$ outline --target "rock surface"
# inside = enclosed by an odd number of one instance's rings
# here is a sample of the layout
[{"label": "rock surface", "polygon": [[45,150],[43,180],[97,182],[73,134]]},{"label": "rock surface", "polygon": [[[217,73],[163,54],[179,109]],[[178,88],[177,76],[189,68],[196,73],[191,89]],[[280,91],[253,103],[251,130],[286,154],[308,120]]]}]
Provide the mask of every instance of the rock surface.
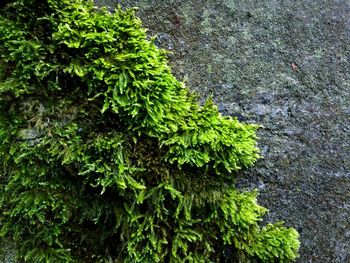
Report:
[{"label": "rock surface", "polygon": [[21,263],[15,259],[15,257],[16,251],[13,243],[10,242],[12,241],[2,240],[0,238],[0,262],[3,263]]},{"label": "rock surface", "polygon": [[139,6],[138,13],[151,35],[158,35],[157,44],[173,52],[170,58],[175,74],[186,82],[191,89],[199,93],[203,99],[212,95],[223,114],[235,115],[241,120],[262,124],[264,128],[259,131],[260,147],[264,156],[256,166],[239,175],[238,186],[244,189],[258,188],[260,192],[260,203],[270,209],[267,221],[284,220],[287,225],[295,227],[301,235],[301,246],[299,262],[350,263],[350,161],[349,157],[350,137],[350,2],[346,0],[298,0],[294,1],[272,0],[221,0],[217,1],[195,0],[129,0],[119,1],[97,0],[97,4],[108,6],[112,9],[119,2],[123,7]]}]

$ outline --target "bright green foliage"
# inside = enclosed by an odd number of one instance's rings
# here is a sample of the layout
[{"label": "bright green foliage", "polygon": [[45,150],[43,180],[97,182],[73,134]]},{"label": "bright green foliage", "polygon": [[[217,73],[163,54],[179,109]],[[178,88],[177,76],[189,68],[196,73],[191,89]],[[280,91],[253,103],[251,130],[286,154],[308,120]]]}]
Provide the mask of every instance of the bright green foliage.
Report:
[{"label": "bright green foliage", "polygon": [[259,126],[241,123],[236,119],[221,116],[214,104],[209,100],[202,107],[184,85],[175,79],[168,66],[166,52],[156,47],[152,39],[148,40],[144,29],[132,10],[122,11],[119,6],[114,13],[94,8],[92,2],[83,0],[14,0],[0,11],[0,207],[1,236],[13,238],[18,244],[19,256],[27,262],[289,262],[296,258],[299,244],[297,231],[279,224],[259,227],[259,222],[267,210],[256,203],[257,192],[241,192],[234,188],[235,171],[252,165],[258,156],[255,131]]}]

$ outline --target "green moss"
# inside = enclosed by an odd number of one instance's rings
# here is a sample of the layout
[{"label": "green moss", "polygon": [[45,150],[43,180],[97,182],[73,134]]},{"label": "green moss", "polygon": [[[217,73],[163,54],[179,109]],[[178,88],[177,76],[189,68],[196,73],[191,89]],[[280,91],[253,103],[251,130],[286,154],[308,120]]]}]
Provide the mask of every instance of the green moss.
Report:
[{"label": "green moss", "polygon": [[1,235],[14,239],[19,245],[19,257],[29,262],[221,262],[229,260],[240,262],[259,260],[266,262],[287,262],[296,258],[299,245],[297,232],[280,224],[259,227],[260,218],[268,211],[256,203],[257,192],[240,192],[234,188],[235,172],[254,163],[259,156],[256,144],[256,125],[244,124],[233,118],[221,116],[216,106],[209,100],[202,107],[184,85],[173,77],[167,63],[167,53],[154,45],[153,40],[149,40],[133,10],[122,11],[120,7],[112,14],[105,10],[96,10],[90,1],[70,0],[51,1],[19,0],[8,4],[0,14],[0,103],[1,211]]}]

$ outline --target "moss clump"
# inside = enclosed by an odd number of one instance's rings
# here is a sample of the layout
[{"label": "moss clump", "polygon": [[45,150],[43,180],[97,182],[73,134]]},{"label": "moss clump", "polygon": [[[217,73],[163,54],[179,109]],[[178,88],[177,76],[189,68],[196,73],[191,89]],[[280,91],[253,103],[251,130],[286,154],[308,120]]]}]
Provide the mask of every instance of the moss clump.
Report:
[{"label": "moss clump", "polygon": [[118,8],[112,13],[94,8],[92,1],[74,0],[18,0],[6,5],[0,14],[0,103],[1,235],[14,239],[18,245],[19,257],[29,262],[286,262],[296,259],[299,244],[297,231],[278,224],[259,227],[259,222],[267,210],[256,203],[257,192],[239,192],[234,186],[235,171],[253,164],[258,157],[255,131],[259,126],[241,123],[236,119],[222,116],[210,100],[200,107],[196,98],[172,75],[167,63],[166,52],[157,48],[147,36],[133,10],[124,11]]}]

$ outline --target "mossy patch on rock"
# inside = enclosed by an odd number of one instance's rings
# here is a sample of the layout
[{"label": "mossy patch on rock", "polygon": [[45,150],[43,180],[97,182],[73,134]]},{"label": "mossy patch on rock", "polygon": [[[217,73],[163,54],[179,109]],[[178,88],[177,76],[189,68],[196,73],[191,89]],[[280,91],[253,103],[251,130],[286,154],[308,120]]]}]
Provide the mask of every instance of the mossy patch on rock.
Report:
[{"label": "mossy patch on rock", "polygon": [[222,116],[216,105],[209,99],[202,103],[179,81],[173,76],[167,63],[167,52],[156,47],[154,38],[149,39],[133,9],[123,11],[119,6],[113,13],[95,8],[92,1],[74,0],[19,0],[7,5],[0,13],[0,154],[1,184],[0,215],[1,235],[13,239],[18,246],[18,257],[28,262],[184,262],[222,262],[233,260],[242,262],[259,261],[269,262],[274,261],[287,262],[296,259],[299,244],[297,231],[280,223],[259,226],[266,209],[257,204],[257,191],[238,191],[234,185],[238,170],[253,165],[259,156],[256,140],[258,125],[241,122],[236,118]]}]

